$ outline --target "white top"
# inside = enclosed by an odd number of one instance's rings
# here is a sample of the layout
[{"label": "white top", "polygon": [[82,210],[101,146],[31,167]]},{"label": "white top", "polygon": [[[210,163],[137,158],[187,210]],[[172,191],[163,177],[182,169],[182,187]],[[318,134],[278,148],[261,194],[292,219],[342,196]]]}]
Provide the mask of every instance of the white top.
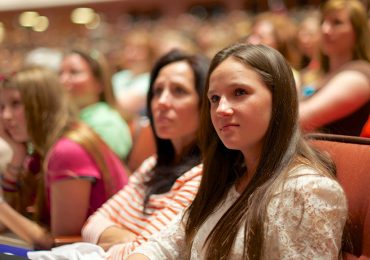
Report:
[{"label": "white top", "polygon": [[[312,168],[301,166],[290,172],[289,177],[284,185],[271,200],[267,208],[267,216],[265,224],[265,245],[262,253],[264,259],[337,259],[340,253],[342,233],[347,216],[347,204],[344,192],[338,182],[328,177],[322,175]],[[184,227],[181,223],[181,216],[178,216],[165,230],[154,236],[150,240],[134,251],[145,255],[151,259],[180,259],[184,255],[185,241]],[[193,246],[191,250],[191,259],[204,259],[205,247],[205,241],[217,222],[226,211],[236,200],[239,196],[234,187],[229,190],[227,198],[205,222],[195,236]],[[244,226],[239,231],[235,242],[233,246],[230,259],[242,259],[244,246]]]}]

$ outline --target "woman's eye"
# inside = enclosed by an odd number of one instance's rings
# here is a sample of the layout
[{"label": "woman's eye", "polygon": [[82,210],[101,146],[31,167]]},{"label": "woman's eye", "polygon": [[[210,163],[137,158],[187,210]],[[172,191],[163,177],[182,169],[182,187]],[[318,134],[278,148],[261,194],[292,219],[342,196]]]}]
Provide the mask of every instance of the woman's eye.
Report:
[{"label": "woman's eye", "polygon": [[235,96],[239,96],[244,95],[247,93],[244,89],[236,89],[235,92]]},{"label": "woman's eye", "polygon": [[184,94],[187,92],[181,87],[176,87],[174,90],[175,93],[178,94]]},{"label": "woman's eye", "polygon": [[154,87],[153,92],[153,96],[157,96],[161,95],[162,91],[162,88],[160,87]]},{"label": "woman's eye", "polygon": [[209,97],[209,99],[211,103],[215,103],[219,101],[219,96],[215,95],[213,95]]}]

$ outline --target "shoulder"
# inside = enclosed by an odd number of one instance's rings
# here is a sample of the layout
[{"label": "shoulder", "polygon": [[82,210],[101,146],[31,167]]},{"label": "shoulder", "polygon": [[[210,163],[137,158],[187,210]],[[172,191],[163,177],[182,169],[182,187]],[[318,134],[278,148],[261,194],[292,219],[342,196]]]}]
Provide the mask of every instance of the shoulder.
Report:
[{"label": "shoulder", "polygon": [[369,85],[370,81],[370,63],[362,60],[357,60],[359,61],[353,61],[346,64],[336,73],[331,77],[332,81],[334,78],[338,82],[348,83],[351,87],[355,85],[356,84],[360,84],[362,83],[366,85]]},{"label": "shoulder", "polygon": [[194,186],[192,185],[198,186],[200,183],[203,171],[203,166],[204,165],[201,164],[197,165],[192,168],[179,177],[176,181],[173,188],[175,189],[179,186],[188,185]]},{"label": "shoulder", "polygon": [[79,157],[84,157],[88,156],[88,154],[81,145],[67,138],[61,138],[56,142],[50,150],[49,153],[49,160],[55,157],[64,159],[64,158],[68,159],[72,159],[74,160],[77,158],[82,159]]},{"label": "shoulder", "polygon": [[157,162],[157,156],[155,155],[153,155],[144,160],[137,170],[130,176],[130,183],[143,183],[149,180],[151,176],[151,170],[153,169]]},{"label": "shoulder", "polygon": [[197,178],[202,176],[203,170],[203,164],[198,164],[183,174],[179,179],[184,179],[184,180]]},{"label": "shoulder", "polygon": [[84,120],[96,120],[98,121],[110,119],[114,119],[120,121],[124,121],[120,115],[117,110],[116,110],[106,103],[104,102],[99,102],[85,108],[80,111],[80,118]]},{"label": "shoulder", "polygon": [[47,169],[50,175],[59,175],[64,174],[67,172],[72,172],[76,174],[82,173],[97,176],[99,175],[99,171],[95,163],[91,157],[85,149],[79,144],[67,138],[62,138],[52,147],[47,156]]},{"label": "shoulder", "polygon": [[286,189],[286,191],[292,191],[295,197],[303,199],[314,200],[320,200],[332,204],[340,203],[342,205],[346,204],[346,199],[345,194],[341,186],[338,182],[334,177],[327,176],[316,169],[312,167],[306,166],[300,166],[290,171],[283,189]]},{"label": "shoulder", "polygon": [[370,63],[366,61],[362,60],[357,60],[355,61],[351,61],[344,65],[341,71],[345,71],[350,70],[357,71],[363,73],[368,77],[370,77]]}]

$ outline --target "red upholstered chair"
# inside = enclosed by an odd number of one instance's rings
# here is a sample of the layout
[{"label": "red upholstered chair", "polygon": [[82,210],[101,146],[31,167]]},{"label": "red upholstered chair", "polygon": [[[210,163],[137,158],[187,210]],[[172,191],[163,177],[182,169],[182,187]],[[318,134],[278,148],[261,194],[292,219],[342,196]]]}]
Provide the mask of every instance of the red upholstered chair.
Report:
[{"label": "red upholstered chair", "polygon": [[360,136],[362,137],[366,137],[370,138],[370,115],[367,121],[363,127],[362,131]]},{"label": "red upholstered chair", "polygon": [[347,196],[349,211],[349,220],[347,224],[350,235],[352,246],[350,247],[344,245],[343,250],[343,256],[345,260],[359,259],[360,260],[370,259],[370,139],[368,138],[322,134],[314,134],[309,136],[313,145],[323,151],[328,152],[336,164],[337,172],[337,177],[343,188]]}]

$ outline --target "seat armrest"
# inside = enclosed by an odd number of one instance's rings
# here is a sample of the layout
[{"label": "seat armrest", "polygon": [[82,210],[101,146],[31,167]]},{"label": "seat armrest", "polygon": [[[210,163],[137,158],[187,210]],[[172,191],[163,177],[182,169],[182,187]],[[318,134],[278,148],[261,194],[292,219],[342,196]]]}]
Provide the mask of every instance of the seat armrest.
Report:
[{"label": "seat armrest", "polygon": [[59,236],[54,238],[54,246],[59,246],[67,244],[75,243],[76,242],[80,242],[82,241],[82,237],[77,235],[75,236]]}]

